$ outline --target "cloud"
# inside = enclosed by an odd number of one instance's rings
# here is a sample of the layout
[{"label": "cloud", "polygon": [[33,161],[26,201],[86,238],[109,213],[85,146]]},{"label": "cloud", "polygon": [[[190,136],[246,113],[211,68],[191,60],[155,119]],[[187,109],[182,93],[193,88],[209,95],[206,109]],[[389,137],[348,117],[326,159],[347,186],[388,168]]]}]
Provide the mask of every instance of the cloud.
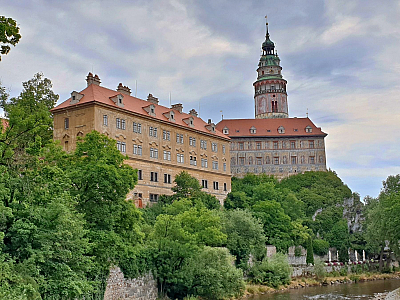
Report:
[{"label": "cloud", "polygon": [[92,70],[99,75],[104,86],[115,88],[119,82],[134,88],[138,83],[138,96],[145,99],[149,92],[160,98],[161,105],[169,105],[168,97],[171,92],[172,102],[182,102],[186,111],[199,106],[204,119],[220,120],[222,109],[225,118],[250,118],[254,116],[253,88],[261,45],[265,36],[264,14],[268,15],[271,38],[276,44],[283,68],[283,76],[288,80],[289,110],[291,116],[304,117],[308,109],[310,118],[327,133],[326,144],[328,167],[334,168],[350,187],[362,195],[378,193],[383,180],[390,174],[398,173],[400,140],[398,118],[400,110],[399,93],[400,58],[398,52],[400,45],[400,4],[394,1],[389,3],[372,0],[321,0],[300,1],[287,0],[255,1],[183,1],[179,0],[145,1],[97,1],[87,0],[55,1],[44,0],[26,1],[12,1],[0,0],[3,14],[17,20],[21,28],[22,40],[0,63],[0,80],[15,96],[21,89],[21,82],[29,80],[35,72],[42,71],[54,84],[54,90],[60,94],[60,100],[65,100],[72,90],[84,89],[86,74]]}]

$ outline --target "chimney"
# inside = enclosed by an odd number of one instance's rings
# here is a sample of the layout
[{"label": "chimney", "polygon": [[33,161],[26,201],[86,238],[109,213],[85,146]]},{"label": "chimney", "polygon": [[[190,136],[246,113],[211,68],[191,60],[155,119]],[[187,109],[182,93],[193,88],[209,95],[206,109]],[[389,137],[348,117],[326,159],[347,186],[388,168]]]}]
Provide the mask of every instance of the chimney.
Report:
[{"label": "chimney", "polygon": [[127,86],[123,86],[122,83],[119,83],[118,88],[117,86],[117,91],[121,93],[126,95],[130,95],[131,93],[131,89]]},{"label": "chimney", "polygon": [[210,119],[208,119],[208,124],[211,124],[212,122],[212,120]]},{"label": "chimney", "polygon": [[94,79],[93,74],[90,72],[89,72],[86,79],[87,82],[87,86],[91,85],[93,83]]},{"label": "chimney", "polygon": [[180,103],[177,104],[173,104],[171,107],[171,109],[174,109],[180,112],[181,114],[183,110],[183,105]]},{"label": "chimney", "polygon": [[149,94],[147,98],[147,101],[152,102],[150,103],[157,104],[157,106],[159,102],[158,98],[154,97],[152,94]]},{"label": "chimney", "polygon": [[95,76],[93,78],[92,84],[94,84],[99,86],[101,82],[100,79],[96,73]]},{"label": "chimney", "polygon": [[195,117],[199,116],[198,115],[198,114],[195,109],[191,109],[189,112],[189,114]]}]

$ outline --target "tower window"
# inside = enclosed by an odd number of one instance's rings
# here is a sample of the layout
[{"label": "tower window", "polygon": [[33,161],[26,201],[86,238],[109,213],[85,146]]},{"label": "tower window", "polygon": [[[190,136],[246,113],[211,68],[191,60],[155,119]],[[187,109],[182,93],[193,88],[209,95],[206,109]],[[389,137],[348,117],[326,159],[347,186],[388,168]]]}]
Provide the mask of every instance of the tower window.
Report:
[{"label": "tower window", "polygon": [[69,129],[69,118],[65,118],[64,121],[64,127],[65,129]]}]

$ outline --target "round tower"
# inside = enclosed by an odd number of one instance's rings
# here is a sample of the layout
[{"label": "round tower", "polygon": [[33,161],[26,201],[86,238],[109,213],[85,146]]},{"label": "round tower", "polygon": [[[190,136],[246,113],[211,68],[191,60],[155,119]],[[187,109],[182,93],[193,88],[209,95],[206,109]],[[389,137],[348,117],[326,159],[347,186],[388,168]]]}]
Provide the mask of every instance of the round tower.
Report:
[{"label": "round tower", "polygon": [[255,118],[288,118],[288,108],[286,88],[287,81],[282,77],[281,73],[282,67],[280,66],[280,62],[274,43],[270,39],[268,28],[268,22],[266,22],[266,39],[262,44],[262,53],[257,70],[258,76],[253,85],[255,90]]}]

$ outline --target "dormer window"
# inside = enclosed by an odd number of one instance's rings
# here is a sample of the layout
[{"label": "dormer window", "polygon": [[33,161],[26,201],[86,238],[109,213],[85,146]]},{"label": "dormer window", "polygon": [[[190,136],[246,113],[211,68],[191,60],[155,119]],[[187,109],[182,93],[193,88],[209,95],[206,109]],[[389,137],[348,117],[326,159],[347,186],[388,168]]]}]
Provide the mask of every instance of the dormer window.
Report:
[{"label": "dormer window", "polygon": [[117,94],[119,95],[116,95],[112,97],[109,98],[116,104],[116,105],[120,107],[124,107],[123,100],[124,96],[121,94]]},{"label": "dormer window", "polygon": [[223,133],[225,134],[229,134],[229,129],[226,127],[223,128]]},{"label": "dormer window", "polygon": [[74,90],[71,94],[71,99],[70,104],[76,104],[82,99],[84,95],[79,93],[75,91]]},{"label": "dormer window", "polygon": [[170,115],[171,120],[174,120],[174,112],[172,111],[171,110]]},{"label": "dormer window", "polygon": [[255,134],[256,133],[256,129],[253,125],[250,129],[250,133],[253,134]]},{"label": "dormer window", "polygon": [[311,126],[307,126],[305,129],[306,132],[308,133],[312,133],[312,127]]},{"label": "dormer window", "polygon": [[150,104],[150,105],[143,107],[142,107],[149,115],[154,117],[156,116],[155,111],[155,106],[154,104]]},{"label": "dormer window", "polygon": [[283,134],[285,133],[285,128],[282,126],[281,125],[278,129],[278,133]]}]

